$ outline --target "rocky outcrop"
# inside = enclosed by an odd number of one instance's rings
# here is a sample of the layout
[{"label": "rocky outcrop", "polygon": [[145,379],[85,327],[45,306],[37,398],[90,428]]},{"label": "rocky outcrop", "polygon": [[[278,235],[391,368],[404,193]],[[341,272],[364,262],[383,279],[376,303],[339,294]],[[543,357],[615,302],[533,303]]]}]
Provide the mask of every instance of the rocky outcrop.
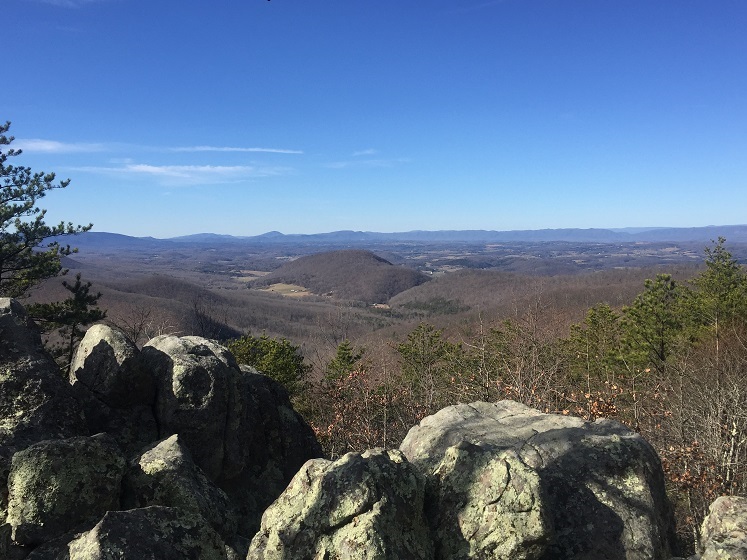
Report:
[{"label": "rocky outcrop", "polygon": [[561,415],[544,414],[513,401],[450,406],[427,418],[409,432],[398,452],[377,450],[347,455],[335,462],[316,460],[306,463],[280,497],[264,513],[260,530],[252,541],[247,560],[319,558],[414,559],[460,560],[465,559],[543,560],[586,559],[669,559],[674,526],[664,489],[663,475],[659,461],[649,444],[637,434],[615,422],[601,420],[593,423]]},{"label": "rocky outcrop", "polygon": [[252,541],[247,560],[303,560],[312,558],[412,560],[427,560],[433,557],[432,545],[423,513],[425,480],[404,458],[398,451],[371,450],[362,454],[350,453],[335,462],[318,459],[307,462],[293,479],[287,489],[265,512],[260,530]]},{"label": "rocky outcrop", "polygon": [[182,337],[163,335],[152,340],[143,347],[142,358],[144,365],[155,376],[157,391],[155,413],[158,420],[159,438],[178,433],[184,443],[191,451],[195,462],[211,480],[216,480],[222,473],[226,452],[227,423],[232,397],[232,381],[239,369],[229,352],[215,343],[198,337]]},{"label": "rocky outcrop", "polygon": [[537,472],[526,465],[512,448],[503,450],[482,446],[463,440],[445,450],[441,461],[430,472],[428,488],[429,506],[427,511],[438,553],[436,558],[449,559],[472,558],[538,559],[543,558],[554,534],[547,496]]},{"label": "rocky outcrop", "polygon": [[[40,337],[22,306],[14,300],[0,297],[0,520],[4,521],[7,515],[8,499],[7,483],[13,454],[45,439],[64,438],[88,434],[81,404],[76,398],[70,385],[61,378],[58,367],[50,356],[44,351]],[[6,548],[11,529],[9,525],[0,532],[0,551]]]},{"label": "rocky outcrop", "polygon": [[70,559],[106,558],[115,550],[118,558],[244,558],[265,507],[276,499],[303,463],[322,454],[311,428],[293,411],[287,394],[279,384],[256,372],[242,371],[225,348],[199,337],[158,337],[140,351],[118,330],[101,324],[91,328],[77,350],[70,380],[63,379],[54,361],[45,352],[34,326],[18,302],[0,299],[0,522],[0,558]]},{"label": "rocky outcrop", "polygon": [[14,300],[0,297],[0,383],[2,387],[2,397],[0,401],[0,449],[4,449],[5,454],[0,453],[0,458],[44,439],[63,438],[88,434],[80,402],[76,399],[71,386],[60,376],[59,369],[54,361],[43,349],[40,336],[27,316],[23,307]]},{"label": "rocky outcrop", "polygon": [[115,408],[127,408],[140,405],[152,406],[155,396],[155,389],[153,377],[142,365],[137,347],[121,330],[102,324],[97,324],[89,328],[77,349],[71,368],[71,383],[74,387],[79,384],[84,386],[98,399],[107,406]]},{"label": "rocky outcrop", "polygon": [[573,417],[545,414],[509,400],[496,403],[477,403],[447,407],[410,430],[399,449],[429,480],[427,499],[432,505],[430,516],[439,558],[544,558],[669,559],[673,524],[665,492],[663,475],[657,454],[642,437],[614,421],[601,420],[591,423]]},{"label": "rocky outcrop", "polygon": [[711,504],[708,515],[704,520],[701,531],[701,553],[700,560],[747,560],[747,497],[725,496],[717,499]]}]

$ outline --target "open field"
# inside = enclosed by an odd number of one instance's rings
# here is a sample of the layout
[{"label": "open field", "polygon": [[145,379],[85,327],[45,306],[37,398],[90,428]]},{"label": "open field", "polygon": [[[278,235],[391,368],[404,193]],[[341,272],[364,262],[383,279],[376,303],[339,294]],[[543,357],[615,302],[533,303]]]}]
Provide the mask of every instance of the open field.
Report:
[{"label": "open field", "polygon": [[310,291],[302,286],[298,285],[281,283],[276,283],[264,288],[259,289],[259,291],[269,292],[288,297],[298,298],[311,295]]}]

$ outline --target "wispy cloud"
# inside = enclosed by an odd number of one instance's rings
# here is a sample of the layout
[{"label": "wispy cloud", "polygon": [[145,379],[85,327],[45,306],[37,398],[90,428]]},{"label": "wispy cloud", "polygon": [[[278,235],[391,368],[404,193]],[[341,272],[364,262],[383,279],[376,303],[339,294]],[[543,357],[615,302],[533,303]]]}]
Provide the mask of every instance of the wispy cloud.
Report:
[{"label": "wispy cloud", "polygon": [[48,153],[75,153],[113,151],[126,151],[130,150],[154,152],[183,153],[215,152],[226,153],[264,153],[287,154],[305,154],[302,150],[278,148],[252,147],[217,146],[202,145],[190,146],[162,147],[143,145],[120,143],[75,143],[44,139],[16,139],[13,144],[14,148],[25,150],[29,152]]},{"label": "wispy cloud", "polygon": [[176,152],[229,152],[250,153],[254,153],[258,152],[265,153],[296,154],[303,154],[304,152],[300,150],[272,148],[252,147],[232,147],[210,146],[188,146],[184,147],[176,147],[168,148],[167,151]]},{"label": "wispy cloud", "polygon": [[41,139],[15,139],[12,145],[14,149],[21,149],[28,152],[35,153],[80,153],[101,152],[107,150],[103,143],[70,143]]},{"label": "wispy cloud", "polygon": [[369,155],[374,155],[378,153],[378,150],[371,148],[367,149],[353,152],[352,155],[353,157],[357,157]]},{"label": "wispy cloud", "polygon": [[394,159],[360,159],[345,161],[330,162],[324,166],[331,169],[360,168],[386,168],[393,167],[397,165],[410,162],[410,160],[406,158],[398,158]]},{"label": "wispy cloud", "polygon": [[112,175],[128,175],[134,177],[151,177],[161,184],[171,186],[189,186],[211,184],[223,184],[243,182],[258,178],[289,174],[292,170],[286,167],[270,166],[249,166],[245,165],[233,166],[199,165],[157,165],[129,163],[118,167],[78,167],[73,169],[79,171]]},{"label": "wispy cloud", "polygon": [[89,4],[100,3],[106,2],[111,0],[37,0],[38,2],[47,4],[59,7],[68,8],[78,8]]}]

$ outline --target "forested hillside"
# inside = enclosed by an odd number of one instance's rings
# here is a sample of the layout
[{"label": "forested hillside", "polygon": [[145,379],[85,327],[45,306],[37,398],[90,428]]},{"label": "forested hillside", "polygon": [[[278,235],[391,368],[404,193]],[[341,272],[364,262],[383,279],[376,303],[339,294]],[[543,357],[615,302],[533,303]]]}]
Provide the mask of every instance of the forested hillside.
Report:
[{"label": "forested hillside", "polygon": [[254,286],[266,286],[276,283],[285,283],[303,286],[315,294],[331,296],[339,300],[352,300],[367,303],[385,303],[393,296],[412,287],[426,282],[429,277],[414,270],[393,264],[369,251],[359,250],[342,250],[301,257],[285,264],[276,270],[254,282]]}]

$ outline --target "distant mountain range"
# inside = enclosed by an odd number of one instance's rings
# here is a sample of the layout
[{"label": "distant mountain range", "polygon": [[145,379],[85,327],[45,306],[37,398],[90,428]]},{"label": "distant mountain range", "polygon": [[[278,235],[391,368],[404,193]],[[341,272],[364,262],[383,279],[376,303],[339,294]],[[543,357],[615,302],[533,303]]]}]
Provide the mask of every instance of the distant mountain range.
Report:
[{"label": "distant mountain range", "polygon": [[220,243],[269,244],[313,244],[362,246],[367,244],[404,242],[415,243],[490,243],[513,242],[568,242],[591,243],[658,242],[698,242],[707,243],[723,236],[731,243],[747,243],[747,225],[729,225],[682,228],[567,229],[520,230],[512,231],[464,230],[416,231],[388,233],[355,231],[348,230],[314,234],[285,234],[275,231],[255,236],[237,236],[203,233],[164,239],[149,237],[133,237],[119,234],[102,232],[89,232],[75,237],[75,246],[89,246],[108,247],[135,246],[143,249],[163,247],[164,243],[185,243],[208,244]]}]

